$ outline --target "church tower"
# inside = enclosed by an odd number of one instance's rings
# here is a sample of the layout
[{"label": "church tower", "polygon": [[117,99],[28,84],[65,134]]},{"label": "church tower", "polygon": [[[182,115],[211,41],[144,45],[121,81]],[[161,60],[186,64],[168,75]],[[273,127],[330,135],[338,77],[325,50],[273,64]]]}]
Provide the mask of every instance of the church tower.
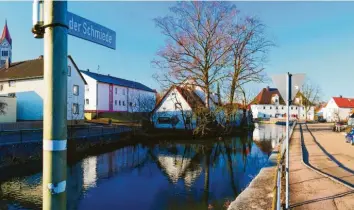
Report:
[{"label": "church tower", "polygon": [[9,64],[10,64],[12,59],[12,41],[8,28],[6,19],[5,21],[5,25],[3,29],[2,34],[0,38],[0,68],[4,66],[8,60]]}]

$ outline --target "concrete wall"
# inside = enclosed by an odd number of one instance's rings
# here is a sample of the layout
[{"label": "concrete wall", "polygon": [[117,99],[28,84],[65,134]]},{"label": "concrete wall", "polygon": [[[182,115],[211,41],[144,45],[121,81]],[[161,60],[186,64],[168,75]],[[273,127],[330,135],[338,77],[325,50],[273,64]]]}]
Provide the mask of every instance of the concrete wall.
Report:
[{"label": "concrete wall", "polygon": [[0,113],[0,123],[11,123],[16,122],[17,116],[17,105],[16,98],[14,97],[0,97],[0,103],[2,103],[6,104],[4,110],[5,114],[1,115]]}]

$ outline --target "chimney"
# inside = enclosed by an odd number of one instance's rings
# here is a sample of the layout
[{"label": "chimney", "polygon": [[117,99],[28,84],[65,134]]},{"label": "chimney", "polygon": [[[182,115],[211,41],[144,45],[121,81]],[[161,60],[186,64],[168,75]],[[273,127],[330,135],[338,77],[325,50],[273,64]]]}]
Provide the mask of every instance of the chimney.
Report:
[{"label": "chimney", "polygon": [[110,76],[110,74],[107,75]]},{"label": "chimney", "polygon": [[43,55],[41,55],[37,58],[39,59],[43,59],[44,58]]},{"label": "chimney", "polygon": [[338,96],[341,98],[342,98],[342,95]]},{"label": "chimney", "polygon": [[10,67],[11,63],[10,62],[10,58],[7,58],[5,64],[5,68],[8,69]]},{"label": "chimney", "polygon": [[91,72],[89,71],[91,70],[87,69],[88,72]]}]

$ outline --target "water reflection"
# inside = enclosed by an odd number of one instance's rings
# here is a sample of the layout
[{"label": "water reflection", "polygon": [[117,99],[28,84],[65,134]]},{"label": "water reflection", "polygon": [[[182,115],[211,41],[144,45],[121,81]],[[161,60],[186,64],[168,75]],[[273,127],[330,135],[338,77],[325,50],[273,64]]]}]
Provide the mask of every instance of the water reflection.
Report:
[{"label": "water reflection", "polygon": [[[87,158],[68,168],[68,209],[131,209],[135,210],[152,209],[206,209],[211,206],[215,209],[225,209],[224,204],[232,200],[242,191],[265,164],[271,151],[273,144],[284,134],[278,134],[284,130],[276,126],[262,125],[247,135],[232,137],[222,141],[208,140],[190,143],[185,141],[173,142],[166,141],[148,144],[139,144],[118,149],[113,152]],[[41,173],[30,176],[13,179],[0,184],[0,209],[41,209]]]}]

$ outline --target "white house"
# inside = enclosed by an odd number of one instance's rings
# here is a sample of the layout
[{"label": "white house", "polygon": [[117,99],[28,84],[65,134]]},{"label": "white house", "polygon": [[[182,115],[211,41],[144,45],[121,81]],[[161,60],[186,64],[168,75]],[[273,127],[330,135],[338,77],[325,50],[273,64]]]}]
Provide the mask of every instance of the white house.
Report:
[{"label": "white house", "polygon": [[155,127],[155,128],[159,128],[194,129],[196,126],[196,120],[193,115],[197,108],[205,107],[205,103],[198,95],[195,90],[186,86],[171,86],[170,88],[162,98],[156,106],[152,113],[152,121]]},{"label": "white house", "polygon": [[[279,91],[275,88],[271,88],[267,87],[262,89],[260,93],[254,99],[251,104],[251,109],[253,118],[263,119],[276,118],[285,118],[287,110],[284,101],[281,97]],[[306,108],[302,105],[303,97],[298,93],[296,97],[295,97],[293,105],[290,106],[290,118],[295,119],[306,120]],[[307,120],[314,120],[314,106],[308,108],[307,115]]]},{"label": "white house", "polygon": [[327,122],[332,122],[339,121],[348,120],[349,117],[354,108],[354,98],[345,98],[341,96],[339,97],[332,97],[328,102],[324,110],[323,109],[323,114],[324,120],[325,118]]},{"label": "white house", "polygon": [[[41,56],[36,59],[10,63],[8,59],[4,66],[0,70],[0,95],[6,95],[11,94],[16,95],[17,101],[17,120],[43,120],[43,100],[45,92],[45,87],[43,77],[44,67],[43,56]],[[70,122],[68,123],[82,123],[84,120],[84,102],[85,86],[86,82],[71,56],[68,56],[68,63],[67,74],[68,78],[67,87],[67,118]]]},{"label": "white house", "polygon": [[140,112],[145,113],[150,112],[155,107],[156,99],[156,91],[140,83],[119,78],[108,75],[100,74],[88,71],[80,71],[87,82],[85,90],[85,112],[88,113],[117,112]]}]

